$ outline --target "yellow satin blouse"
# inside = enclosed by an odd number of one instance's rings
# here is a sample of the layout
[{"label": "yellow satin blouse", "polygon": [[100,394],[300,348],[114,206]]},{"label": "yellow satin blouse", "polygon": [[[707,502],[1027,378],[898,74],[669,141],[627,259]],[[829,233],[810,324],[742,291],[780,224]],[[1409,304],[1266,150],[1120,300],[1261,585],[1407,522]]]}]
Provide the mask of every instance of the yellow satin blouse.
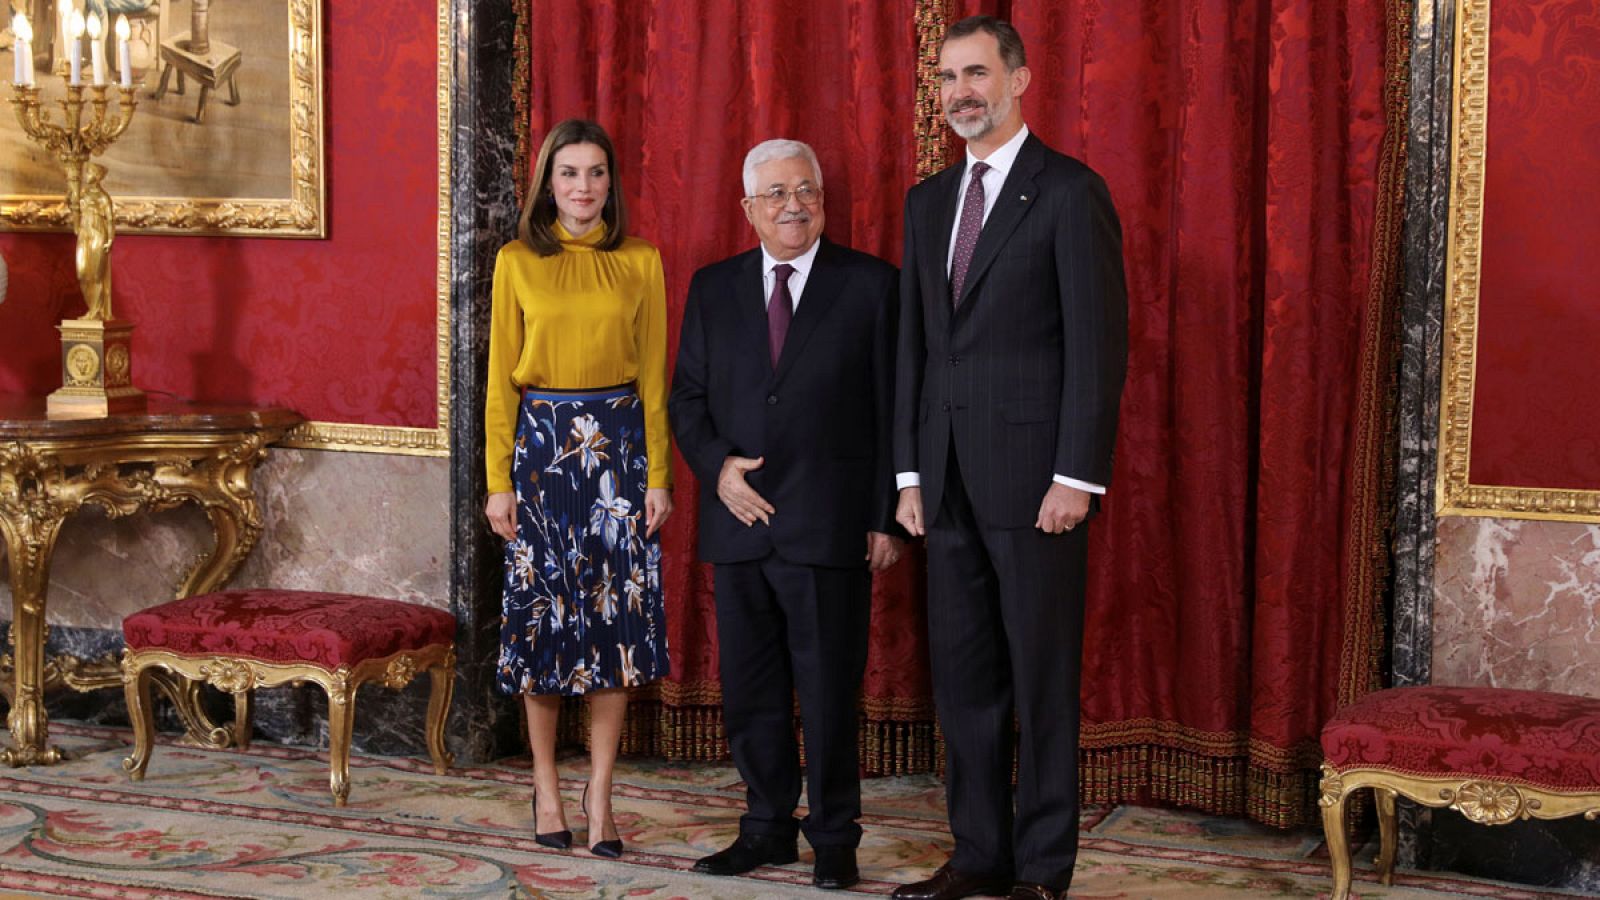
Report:
[{"label": "yellow satin blouse", "polygon": [[630,236],[614,251],[600,251],[593,246],[606,234],[603,222],[580,238],[574,238],[557,223],[553,226],[564,250],[544,258],[520,240],[504,245],[497,257],[493,282],[486,412],[486,456],[488,491],[511,492],[511,459],[522,386],[575,390],[635,382],[644,409],[649,488],[671,487],[666,365],[667,329],[664,277],[659,251],[645,240]]}]

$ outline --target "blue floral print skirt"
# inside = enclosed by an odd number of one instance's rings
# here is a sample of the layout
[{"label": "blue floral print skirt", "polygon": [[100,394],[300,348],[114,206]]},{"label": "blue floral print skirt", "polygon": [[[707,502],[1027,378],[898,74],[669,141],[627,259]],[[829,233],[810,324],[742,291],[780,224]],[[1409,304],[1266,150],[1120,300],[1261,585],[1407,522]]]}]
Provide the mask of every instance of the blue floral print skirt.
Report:
[{"label": "blue floral print skirt", "polygon": [[517,540],[507,542],[501,647],[496,684],[501,692],[576,695],[599,689],[640,685],[665,676],[670,672],[660,575],[660,535],[645,539],[646,450],[642,404],[632,386],[583,392],[526,390],[521,402],[511,471],[517,504]]}]

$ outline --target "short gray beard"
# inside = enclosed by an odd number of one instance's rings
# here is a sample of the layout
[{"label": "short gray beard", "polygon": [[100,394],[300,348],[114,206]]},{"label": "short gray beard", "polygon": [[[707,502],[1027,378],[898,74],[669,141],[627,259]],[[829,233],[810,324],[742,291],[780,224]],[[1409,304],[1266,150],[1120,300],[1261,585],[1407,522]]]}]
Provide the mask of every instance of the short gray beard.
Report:
[{"label": "short gray beard", "polygon": [[1003,95],[998,105],[990,105],[983,116],[974,121],[959,123],[952,114],[947,113],[947,120],[954,131],[962,138],[969,141],[979,139],[992,132],[1010,114],[1011,100],[1008,95]]}]

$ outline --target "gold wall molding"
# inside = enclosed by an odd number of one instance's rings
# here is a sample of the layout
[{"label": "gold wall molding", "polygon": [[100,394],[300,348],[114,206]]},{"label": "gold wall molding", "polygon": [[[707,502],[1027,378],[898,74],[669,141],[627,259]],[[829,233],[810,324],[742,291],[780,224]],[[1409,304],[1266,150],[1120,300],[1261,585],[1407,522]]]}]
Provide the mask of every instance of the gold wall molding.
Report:
[{"label": "gold wall molding", "polygon": [[1454,98],[1441,406],[1436,505],[1438,515],[1482,516],[1569,521],[1600,522],[1600,491],[1478,484],[1471,483],[1470,457],[1478,332],[1489,81],[1490,0],[1458,0],[1454,54]]},{"label": "gold wall molding", "polygon": [[309,421],[296,428],[281,442],[282,446],[308,449],[439,457],[449,456],[451,320],[450,309],[450,228],[453,212],[450,189],[452,113],[450,104],[452,73],[450,0],[439,0],[436,9],[436,99],[437,193],[435,294],[436,308],[436,427],[430,428],[367,425]]}]

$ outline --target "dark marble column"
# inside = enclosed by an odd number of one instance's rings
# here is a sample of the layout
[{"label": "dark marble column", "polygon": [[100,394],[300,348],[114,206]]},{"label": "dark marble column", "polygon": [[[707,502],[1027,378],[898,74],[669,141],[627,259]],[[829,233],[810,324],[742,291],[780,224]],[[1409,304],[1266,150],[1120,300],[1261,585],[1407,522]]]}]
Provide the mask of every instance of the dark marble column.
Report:
[{"label": "dark marble column", "polygon": [[451,747],[461,762],[481,762],[517,750],[518,713],[510,701],[494,692],[493,679],[499,644],[501,547],[484,523],[482,509],[485,493],[483,419],[490,290],[495,253],[514,235],[518,210],[513,189],[513,165],[516,152],[513,47],[518,23],[513,0],[452,0],[450,21],[453,57],[450,99],[453,111],[450,242],[452,331],[451,372],[451,602],[458,621],[458,680],[450,727]]},{"label": "dark marble column", "polygon": [[[1454,0],[1417,0],[1413,13],[1404,240],[1401,365],[1397,408],[1399,437],[1394,558],[1392,677],[1396,687],[1430,682],[1433,563],[1435,543],[1434,486],[1438,438],[1446,248],[1448,218]],[[1400,864],[1418,864],[1422,813],[1408,802],[1401,809]]]}]

